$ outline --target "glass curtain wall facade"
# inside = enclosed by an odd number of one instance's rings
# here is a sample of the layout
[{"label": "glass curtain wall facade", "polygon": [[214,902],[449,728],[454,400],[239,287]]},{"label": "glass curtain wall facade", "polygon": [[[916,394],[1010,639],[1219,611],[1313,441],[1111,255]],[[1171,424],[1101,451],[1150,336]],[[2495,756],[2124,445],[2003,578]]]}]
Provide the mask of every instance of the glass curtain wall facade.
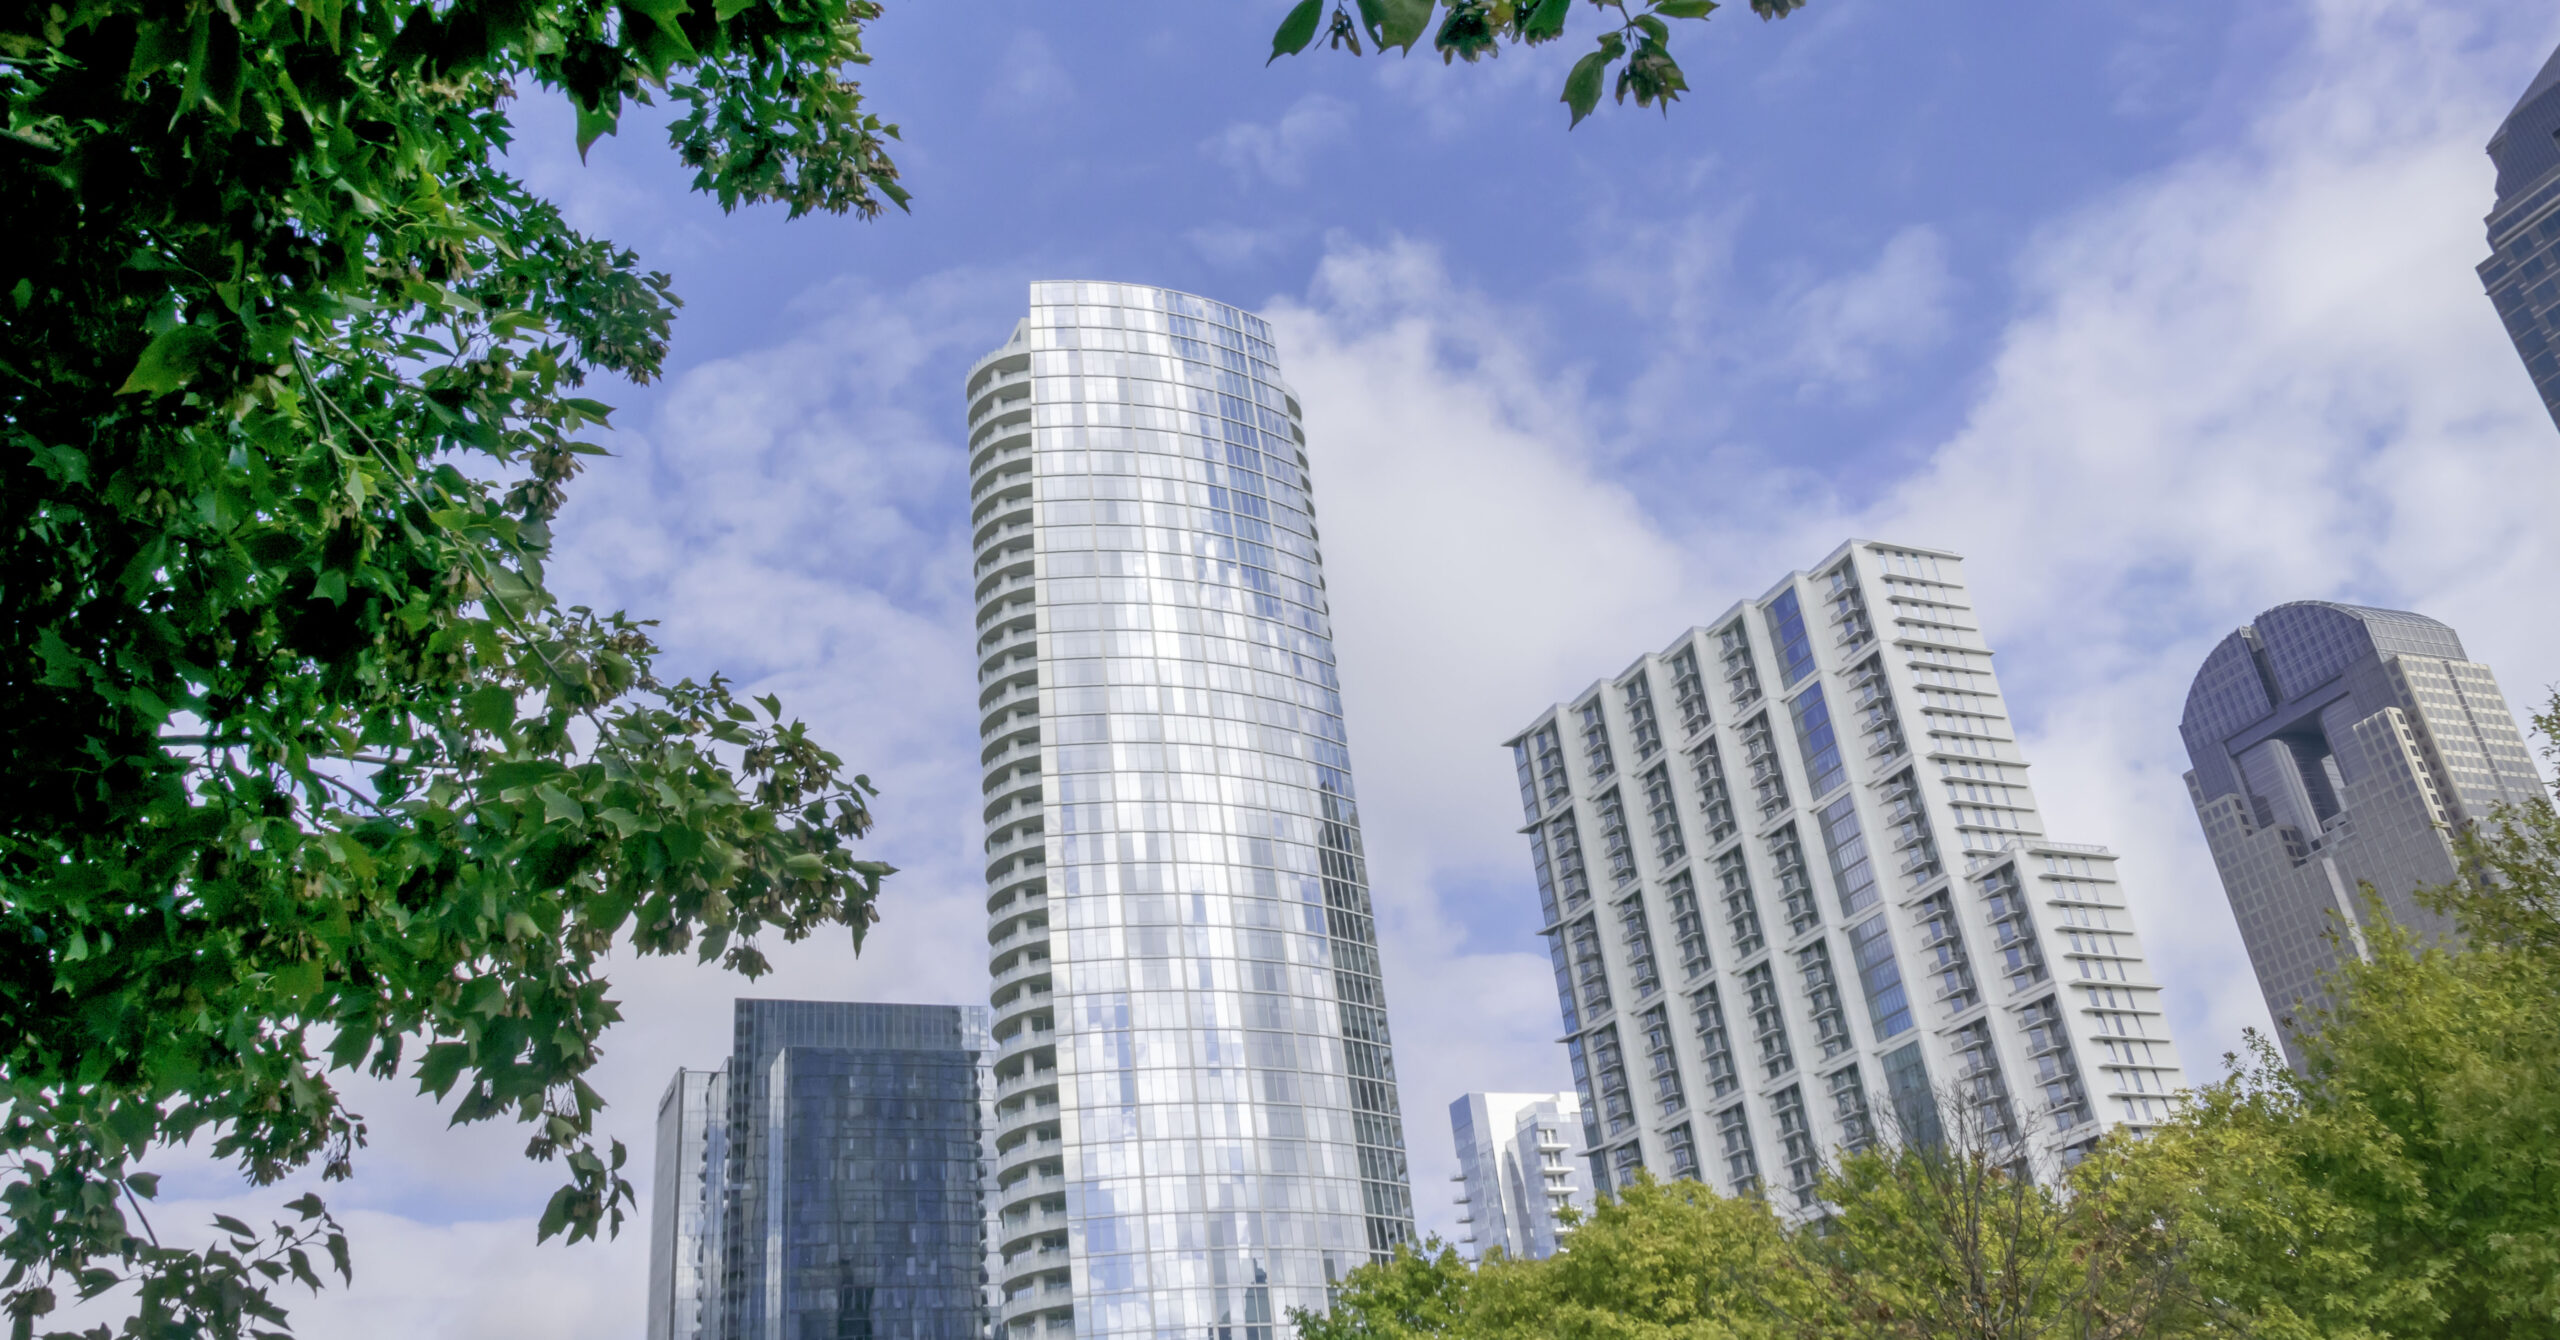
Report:
[{"label": "glass curtain wall facade", "polygon": [[1580,1105],[1573,1094],[1470,1093],[1451,1103],[1452,1136],[1460,1169],[1451,1179],[1458,1185],[1462,1251],[1474,1261],[1497,1249],[1514,1259],[1543,1259],[1558,1251],[1559,1212],[1568,1206],[1585,1211],[1591,1205],[1583,1172],[1588,1151],[1582,1147]]},{"label": "glass curtain wall facade", "polygon": [[2454,629],[2418,614],[2320,602],[2295,602],[2273,608],[2224,639],[2206,659],[2191,687],[2181,727],[2192,765],[2188,785],[2230,903],[2284,1047],[2298,1061],[2290,1019],[2301,1005],[2322,1003],[2319,974],[2362,945],[2360,884],[2371,884],[2392,919],[2430,939],[2452,932],[2449,920],[2415,903],[2412,890],[2456,877],[2452,830],[2487,819],[2500,803],[2522,803],[2543,793],[2530,753],[2489,667],[2468,660]]},{"label": "glass curtain wall facade", "polygon": [[726,1134],[725,1071],[679,1070],[663,1094],[658,1112],[651,1217],[648,1340],[700,1340],[707,1334],[704,1281],[717,1278],[717,1262],[710,1258],[717,1198],[706,1191],[721,1175]]},{"label": "glass curtain wall facade", "polygon": [[723,1071],[679,1071],[660,1105],[647,1333],[659,1340],[982,1340],[991,1328],[986,1141],[993,1050],[986,1008],[743,999],[736,1001],[733,1053]]},{"label": "glass curtain wall facade", "polygon": [[2560,424],[2560,51],[2554,52],[2489,142],[2487,151],[2496,169],[2496,201],[2485,222],[2491,255],[2478,266],[2479,275],[2548,411]]},{"label": "glass curtain wall facade", "polygon": [[1947,1113],[2056,1167],[2112,1126],[2148,1127],[2167,1116],[2184,1077],[2111,855],[2104,848],[2048,841],[1956,554],[1853,540],[1824,559],[1536,718],[1511,742],[1595,1185],[1620,1187],[1640,1169],[1809,1211],[1818,1164],[1827,1151],[1891,1137],[1936,1140]]},{"label": "glass curtain wall facade", "polygon": [[1186,294],[1130,284],[1042,282],[1010,341],[972,366],[966,381],[977,586],[991,985],[998,1048],[997,1167],[1002,1318],[1012,1337],[1277,1339],[1291,1307],[1324,1308],[1332,1280],[1412,1237],[1409,1181],[1297,403],[1277,374],[1268,326],[1250,313]]}]

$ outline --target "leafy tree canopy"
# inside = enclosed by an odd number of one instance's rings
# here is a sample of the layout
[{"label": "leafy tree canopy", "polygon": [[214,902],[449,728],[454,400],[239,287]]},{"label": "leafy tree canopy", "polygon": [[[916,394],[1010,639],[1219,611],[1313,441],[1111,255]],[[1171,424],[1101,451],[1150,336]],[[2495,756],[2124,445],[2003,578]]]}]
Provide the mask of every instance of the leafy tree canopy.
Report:
[{"label": "leafy tree canopy", "polygon": [[[1275,30],[1271,60],[1305,51],[1321,33],[1331,48],[1364,54],[1363,37],[1380,51],[1393,47],[1408,55],[1426,32],[1445,63],[1499,56],[1506,45],[1539,45],[1564,36],[1573,0],[1298,0]],[[1640,107],[1660,105],[1665,114],[1689,85],[1670,50],[1673,20],[1703,21],[1721,5],[1712,0],[1588,0],[1602,16],[1594,47],[1570,68],[1561,95],[1575,126],[1595,109],[1605,88],[1622,104],[1632,95]],[[1765,20],[1782,18],[1802,7],[1807,0],[1750,0],[1750,8]]]},{"label": "leafy tree canopy", "polygon": [[366,1134],[330,1084],[335,1072],[409,1075],[467,1122],[508,1115],[532,1127],[528,1154],[564,1167],[540,1232],[580,1238],[619,1221],[632,1196],[619,1143],[599,1148],[587,1072],[616,1010],[598,963],[616,943],[759,971],[758,936],[866,926],[884,865],[854,858],[870,788],[769,699],[743,702],[725,680],[662,682],[645,622],[559,605],[543,584],[551,521],[609,409],[578,392],[596,374],[646,381],[660,370],[676,299],[629,251],[581,234],[500,167],[515,98],[539,92],[574,108],[583,148],[635,103],[670,101],[675,152],[719,202],[870,214],[904,200],[881,123],[851,80],[872,0],[37,0],[0,9],[0,576],[0,1301],[24,1337],[64,1299],[137,1284],[127,1335],[227,1335],[282,1326],[270,1284],[350,1268],[343,1235],[309,1197],[270,1235],[231,1220],[204,1252],[159,1246],[141,1214],[156,1185],[135,1166],[151,1148],[199,1138],[263,1183],[313,1165],[345,1177]]}]

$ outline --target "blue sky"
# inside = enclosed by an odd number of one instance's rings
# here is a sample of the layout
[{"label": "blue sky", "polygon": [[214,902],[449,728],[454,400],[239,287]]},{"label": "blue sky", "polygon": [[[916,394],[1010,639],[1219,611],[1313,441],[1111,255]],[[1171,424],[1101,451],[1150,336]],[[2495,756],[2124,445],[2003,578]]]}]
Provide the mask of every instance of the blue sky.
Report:
[{"label": "blue sky", "polygon": [[[1575,43],[1472,67],[1318,53],[1261,67],[1280,0],[1074,5],[907,0],[872,29],[869,95],[903,128],[914,214],[868,222],[722,213],[693,196],[660,141],[635,130],[577,163],[563,118],[529,107],[517,156],[533,183],[673,275],[686,303],[667,380],[603,393],[623,407],[610,445],[565,512],[557,583],[576,598],[658,618],[674,665],[773,689],[884,785],[877,853],[901,866],[870,951],[795,945],[759,987],[680,963],[627,964],[600,1084],[644,1168],[656,1098],[673,1067],[719,1061],[733,994],[980,1000],[983,975],[959,372],[1008,333],[1034,278],[1113,278],[1183,287],[1264,311],[1305,409],[1424,1227],[1448,1228],[1446,1103],[1463,1089],[1561,1087],[1565,1079],[1502,740],[1542,709],[1857,534],[1964,552],[2054,837],[2116,848],[2195,1076],[2265,1017],[2188,808],[2174,723],[2190,675],[2212,642],[2268,604],[2314,596],[2410,606],[2448,620],[2523,706],[2560,678],[2549,573],[2560,567],[2560,446],[2472,273],[2492,177],[2480,146],[2560,35],[2560,16],[2527,1],[2304,0],[2253,6],[1825,1],[1774,25],[1735,9],[1678,39],[1695,92],[1667,117],[1611,106],[1569,134],[1555,94]],[[305,1305],[310,1334],[607,1336],[637,1331],[646,1243],[533,1249],[531,1224],[548,1190],[511,1130],[447,1131],[433,1106],[379,1085],[354,1090],[375,1131],[355,1182],[326,1190],[357,1228],[358,1287]],[[201,1167],[174,1181],[168,1220],[274,1202]]]}]

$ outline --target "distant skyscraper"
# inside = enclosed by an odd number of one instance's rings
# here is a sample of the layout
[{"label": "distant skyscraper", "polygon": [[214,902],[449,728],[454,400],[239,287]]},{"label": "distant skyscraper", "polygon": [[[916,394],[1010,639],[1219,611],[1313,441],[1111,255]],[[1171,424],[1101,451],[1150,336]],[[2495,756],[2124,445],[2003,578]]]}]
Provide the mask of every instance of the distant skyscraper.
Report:
[{"label": "distant skyscraper", "polygon": [[2486,221],[2490,255],[2478,272],[2554,421],[2560,423],[2560,208],[2560,110],[2560,51],[2555,51],[2488,143],[2488,152],[2496,168],[2496,202]]},{"label": "distant skyscraper", "polygon": [[2146,1127],[2165,1118],[2184,1079],[2112,856],[2102,848],[2048,841],[1955,554],[1858,540],[1536,718],[1513,742],[1533,859],[1596,1184],[1622,1187],[1642,1167],[1660,1178],[1699,1178],[1732,1195],[1764,1186],[1781,1205],[1810,1207],[1823,1153],[1873,1142],[1888,1117],[1911,1139],[1934,1139],[1942,1093],[1979,1133],[2066,1157],[2111,1126]]},{"label": "distant skyscraper", "polygon": [[1461,1171],[1452,1178],[1460,1185],[1461,1247],[1472,1260],[1498,1248],[1514,1259],[1543,1259],[1554,1254],[1558,1245],[1558,1211],[1566,1207],[1589,1209],[1580,1105],[1574,1094],[1470,1093],[1451,1103],[1452,1134]]},{"label": "distant skyscraper", "polygon": [[2531,758],[2489,668],[2468,660],[2453,629],[2418,614],[2320,602],[2295,602],[2273,608],[2222,641],[2204,662],[2190,689],[2181,728],[2192,766],[2188,786],[2270,1011],[2284,1021],[2301,1001],[2319,1001],[2318,974],[2339,960],[2328,935],[2342,923],[2351,938],[2363,914],[2357,884],[2370,881],[2393,917],[2426,935],[2443,933],[2443,920],[2411,900],[2413,888],[2454,878],[2450,829],[2484,819],[2496,805],[2541,794]]},{"label": "distant skyscraper", "polygon": [[736,1003],[734,1051],[724,1072],[678,1072],[661,1104],[652,1224],[649,1330],[650,1340],[823,1340],[867,1336],[905,1340],[981,1340],[990,1330],[985,1122],[991,1051],[985,1008],[739,999]]},{"label": "distant skyscraper", "polygon": [[1299,418],[1259,317],[1168,289],[1107,283],[1037,283],[1011,340],[973,365],[965,379],[973,514],[991,974],[998,1056],[999,1279],[1011,1338],[1274,1340],[1290,1308],[1324,1308],[1330,1281],[1412,1237],[1410,1189]]},{"label": "distant skyscraper", "polygon": [[718,1278],[718,1263],[706,1255],[716,1234],[718,1197],[708,1191],[725,1168],[726,1114],[725,1071],[678,1070],[666,1089],[658,1112],[651,1222],[647,1340],[701,1340],[707,1335],[704,1281]]}]

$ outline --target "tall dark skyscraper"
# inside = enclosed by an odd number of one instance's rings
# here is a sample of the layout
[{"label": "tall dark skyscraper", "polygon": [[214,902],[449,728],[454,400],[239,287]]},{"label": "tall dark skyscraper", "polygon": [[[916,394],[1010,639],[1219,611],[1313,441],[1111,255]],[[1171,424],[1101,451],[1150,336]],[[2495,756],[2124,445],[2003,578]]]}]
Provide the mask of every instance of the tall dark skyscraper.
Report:
[{"label": "tall dark skyscraper", "polygon": [[[2227,637],[2206,659],[2191,687],[2181,728],[2193,768],[2186,780],[2269,1008],[2280,1022],[2321,995],[2317,977],[2347,950],[2362,951],[2360,883],[2370,883],[2395,921],[2430,936],[2447,930],[2442,919],[2414,902],[2413,889],[2455,877],[2451,832],[2490,817],[2497,804],[2527,801],[2542,791],[2529,754],[2488,666],[2469,661],[2454,630],[2422,615],[2322,602],[2296,602],[2275,607]],[[2344,944],[2329,938],[2333,927],[2346,930]],[[2289,1056],[2295,1041],[2280,1029]]]},{"label": "tall dark skyscraper", "polygon": [[2487,150],[2497,169],[2496,203],[2486,220],[2491,256],[2478,267],[2481,277],[2547,408],[2560,423],[2560,207],[2560,120],[2560,51],[2555,51],[2489,142]]},{"label": "tall dark skyscraper", "polygon": [[989,1326],[983,1106],[990,1096],[992,1050],[984,1008],[742,999],[736,1002],[734,1051],[724,1072],[678,1071],[660,1108],[648,1323],[650,1340],[979,1340]]}]

